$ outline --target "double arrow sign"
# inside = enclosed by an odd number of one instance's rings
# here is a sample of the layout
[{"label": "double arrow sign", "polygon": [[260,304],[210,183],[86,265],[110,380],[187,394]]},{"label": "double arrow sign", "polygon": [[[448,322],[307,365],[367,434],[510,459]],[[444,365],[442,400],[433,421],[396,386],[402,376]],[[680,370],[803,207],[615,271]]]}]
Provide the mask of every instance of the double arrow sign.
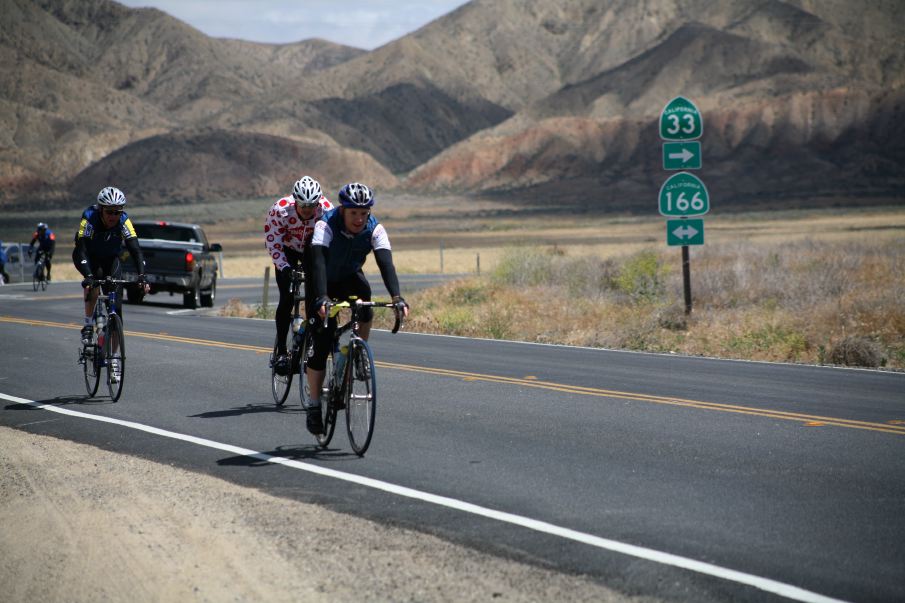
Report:
[{"label": "double arrow sign", "polygon": [[668,246],[700,245],[704,243],[704,230],[703,219],[698,219],[684,218],[682,219],[667,220],[667,242]]}]

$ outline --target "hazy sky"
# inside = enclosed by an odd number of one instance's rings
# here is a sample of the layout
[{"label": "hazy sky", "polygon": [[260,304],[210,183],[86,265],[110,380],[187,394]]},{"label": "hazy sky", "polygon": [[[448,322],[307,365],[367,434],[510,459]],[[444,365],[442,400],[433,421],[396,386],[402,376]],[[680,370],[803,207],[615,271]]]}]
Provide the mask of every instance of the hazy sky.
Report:
[{"label": "hazy sky", "polygon": [[295,42],[311,38],[319,38],[354,47],[370,50],[413,31],[464,4],[466,0],[190,0],[118,0],[128,7],[155,7],[183,21],[210,36],[234,38],[275,44]]}]

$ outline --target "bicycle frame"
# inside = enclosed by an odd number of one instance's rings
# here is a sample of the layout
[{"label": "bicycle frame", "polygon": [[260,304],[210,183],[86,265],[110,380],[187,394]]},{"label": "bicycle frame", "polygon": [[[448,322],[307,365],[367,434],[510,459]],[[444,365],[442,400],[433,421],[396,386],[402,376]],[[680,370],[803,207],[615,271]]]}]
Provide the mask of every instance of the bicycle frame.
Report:
[{"label": "bicycle frame", "polygon": [[91,288],[104,286],[112,289],[108,292],[101,294],[95,302],[92,314],[95,325],[104,325],[99,329],[97,342],[83,343],[79,362],[84,365],[86,387],[90,397],[95,394],[99,385],[101,368],[107,366],[107,383],[111,399],[115,402],[119,399],[122,391],[126,360],[122,320],[117,311],[118,287],[132,282],[130,281],[108,278],[101,280],[93,280]]},{"label": "bicycle frame", "polygon": [[[393,303],[368,301],[353,298],[348,301],[327,303],[324,325],[329,325],[329,319],[335,319],[340,311],[347,308],[352,312],[349,320],[341,325],[337,325],[330,340],[329,360],[322,393],[324,398],[321,408],[324,432],[316,437],[321,448],[329,445],[335,429],[338,410],[345,409],[346,428],[352,448],[358,456],[363,456],[369,446],[373,432],[377,400],[377,384],[373,358],[369,344],[359,333],[361,312],[368,307],[392,307],[396,313],[396,322],[392,331],[396,333],[401,325],[402,315]],[[345,353],[338,352],[340,343],[348,332],[348,344]],[[341,370],[337,370],[337,363],[345,360]]]}]

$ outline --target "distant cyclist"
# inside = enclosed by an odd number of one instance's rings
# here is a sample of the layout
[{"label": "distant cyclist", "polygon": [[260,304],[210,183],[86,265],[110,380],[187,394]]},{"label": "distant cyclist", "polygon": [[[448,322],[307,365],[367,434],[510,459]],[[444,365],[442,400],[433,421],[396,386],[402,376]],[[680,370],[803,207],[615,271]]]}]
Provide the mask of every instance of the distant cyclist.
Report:
[{"label": "distant cyclist", "polygon": [[[99,192],[96,204],[89,207],[84,211],[75,237],[75,247],[72,256],[76,268],[84,278],[81,284],[85,291],[84,324],[81,332],[84,343],[90,342],[93,333],[92,320],[94,309],[99,293],[97,287],[91,287],[91,281],[111,277],[115,279],[121,279],[121,268],[120,256],[124,247],[129,252],[141,285],[147,294],[150,289],[144,273],[144,260],[133,225],[124,210],[127,198],[118,188],[107,186]],[[117,299],[117,312],[122,316],[121,295]]]},{"label": "distant cyclist", "polygon": [[46,281],[51,282],[51,268],[56,239],[55,234],[51,231],[46,223],[39,222],[34,233],[28,248],[28,254],[30,258],[33,255],[35,242],[38,244],[38,252],[35,258],[36,265],[43,257],[46,267]]},{"label": "distant cyclist", "polygon": [[265,243],[275,267],[275,274],[280,296],[275,315],[277,350],[274,367],[277,374],[286,375],[289,371],[286,342],[290,324],[293,301],[290,291],[291,271],[301,266],[306,276],[306,316],[311,316],[310,307],[314,297],[308,294],[310,289],[310,254],[305,253],[315,229],[315,223],[334,206],[323,194],[320,184],[308,175],[295,182],[291,195],[279,199],[270,209],[264,223]]},{"label": "distant cyclist", "polygon": [[[373,192],[364,184],[350,183],[342,187],[339,193],[340,207],[329,212],[316,225],[311,245],[314,293],[316,297],[316,310],[322,321],[326,316],[326,304],[331,298],[344,299],[354,296],[364,301],[371,301],[371,288],[362,270],[368,255],[373,252],[385,286],[397,308],[408,316],[408,307],[401,295],[388,236],[384,228],[370,212],[376,200]],[[308,361],[307,377],[312,398],[308,401],[307,428],[313,434],[323,433],[319,395],[323,384],[326,361],[336,323],[334,318],[328,322],[328,327],[314,337],[314,353]],[[370,331],[373,313],[370,308],[363,308],[359,332],[363,339],[367,339]]]}]

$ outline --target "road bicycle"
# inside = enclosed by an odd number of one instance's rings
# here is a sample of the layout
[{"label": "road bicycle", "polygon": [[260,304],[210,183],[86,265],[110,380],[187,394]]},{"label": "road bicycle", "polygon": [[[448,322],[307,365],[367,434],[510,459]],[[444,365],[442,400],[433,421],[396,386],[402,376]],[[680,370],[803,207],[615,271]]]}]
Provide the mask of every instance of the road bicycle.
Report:
[{"label": "road bicycle", "polygon": [[[273,398],[277,406],[282,406],[287,399],[293,378],[297,374],[301,375],[302,357],[306,358],[311,346],[309,333],[311,329],[306,329],[300,310],[301,303],[304,299],[304,273],[300,270],[292,270],[289,291],[292,296],[293,302],[291,318],[291,330],[288,335],[289,339],[286,346],[289,363],[289,372],[285,375],[278,375],[275,366],[277,355],[277,344],[276,339],[270,358],[270,364],[272,375],[271,381]],[[305,390],[300,386],[299,391],[302,406],[305,402]]]},{"label": "road bicycle", "polygon": [[[395,313],[395,323],[391,333],[397,333],[402,324],[403,313],[394,303],[382,301],[364,301],[352,297],[348,301],[327,302],[327,317],[334,318],[342,309],[349,309],[351,313],[349,320],[335,329],[327,359],[324,382],[320,398],[323,427],[323,433],[316,436],[319,445],[323,448],[328,446],[334,434],[338,411],[345,409],[347,433],[351,447],[358,456],[363,456],[369,447],[373,434],[377,401],[377,382],[373,355],[368,342],[359,335],[360,315],[364,308],[393,308]],[[310,397],[307,380],[304,386],[306,397]]]},{"label": "road bicycle", "polygon": [[46,290],[48,283],[46,276],[46,255],[43,251],[39,249],[36,254],[33,275],[33,291]]},{"label": "road bicycle", "polygon": [[125,354],[123,325],[121,316],[116,311],[119,286],[133,284],[131,281],[108,278],[100,280],[92,280],[91,287],[102,287],[111,291],[98,296],[93,315],[94,333],[90,340],[82,342],[78,361],[83,367],[85,385],[90,398],[97,394],[102,374],[106,374],[106,382],[111,400],[115,402],[120,398],[123,386],[125,370]]}]

